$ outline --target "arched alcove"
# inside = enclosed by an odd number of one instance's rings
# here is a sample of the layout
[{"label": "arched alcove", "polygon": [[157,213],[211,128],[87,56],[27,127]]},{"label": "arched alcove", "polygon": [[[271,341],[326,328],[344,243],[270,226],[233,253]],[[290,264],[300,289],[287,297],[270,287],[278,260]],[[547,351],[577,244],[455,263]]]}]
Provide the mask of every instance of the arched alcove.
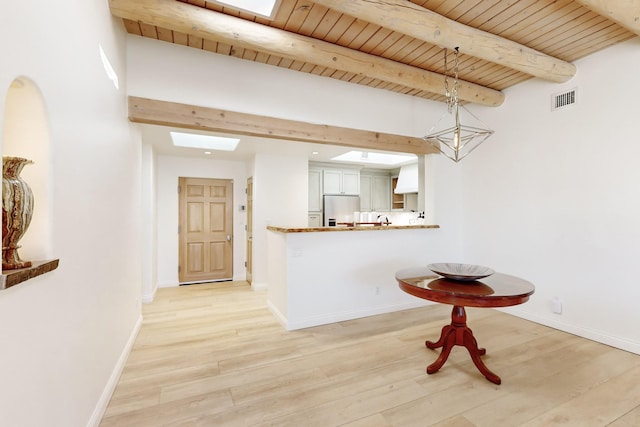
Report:
[{"label": "arched alcove", "polygon": [[50,191],[52,187],[51,176],[51,155],[48,119],[44,101],[40,89],[32,80],[26,77],[20,76],[12,81],[6,95],[4,113],[2,124],[2,155],[22,157],[32,159],[34,163],[24,167],[21,176],[31,188],[34,196],[34,210],[32,219],[29,227],[19,243],[21,247],[19,251],[22,260],[44,260],[52,257],[51,236],[51,202]]}]

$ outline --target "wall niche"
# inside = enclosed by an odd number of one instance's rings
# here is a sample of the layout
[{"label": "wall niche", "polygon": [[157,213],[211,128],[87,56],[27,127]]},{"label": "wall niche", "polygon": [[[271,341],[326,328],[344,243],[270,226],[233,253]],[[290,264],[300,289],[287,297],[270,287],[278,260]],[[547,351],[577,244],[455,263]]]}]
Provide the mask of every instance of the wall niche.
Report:
[{"label": "wall niche", "polygon": [[34,162],[22,169],[21,176],[32,190],[34,201],[33,215],[29,226],[19,243],[20,247],[19,251],[21,259],[33,262],[30,267],[11,270],[3,270],[0,279],[0,289],[5,289],[29,279],[57,268],[58,260],[52,258],[51,227],[51,190],[53,186],[51,180],[51,152],[48,119],[44,101],[40,89],[29,77],[19,76],[11,82],[5,99],[1,138],[1,155],[26,158]]}]

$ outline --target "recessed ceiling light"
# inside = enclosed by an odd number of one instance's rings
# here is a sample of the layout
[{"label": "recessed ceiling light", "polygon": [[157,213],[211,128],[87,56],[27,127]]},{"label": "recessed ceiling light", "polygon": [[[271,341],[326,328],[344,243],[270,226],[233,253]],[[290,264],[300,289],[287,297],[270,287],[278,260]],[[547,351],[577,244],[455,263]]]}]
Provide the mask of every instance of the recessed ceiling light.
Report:
[{"label": "recessed ceiling light", "polygon": [[313,150],[312,155],[317,155],[320,153],[318,151],[314,151]]},{"label": "recessed ceiling light", "polygon": [[176,132],[170,132],[173,143],[174,146],[204,149],[208,150],[231,151],[235,150],[240,140],[236,138],[232,138],[213,136],[195,134]]},{"label": "recessed ceiling light", "polygon": [[225,5],[227,5],[240,10],[245,11],[264,16],[264,17],[271,18],[277,2],[277,0],[216,0],[215,2]]},{"label": "recessed ceiling light", "polygon": [[359,163],[378,164],[391,166],[415,160],[416,156],[412,154],[395,154],[371,152],[355,151],[351,151],[332,158],[331,160],[349,162]]},{"label": "recessed ceiling light", "polygon": [[210,151],[205,151],[204,154],[206,155],[210,155],[213,153]]}]

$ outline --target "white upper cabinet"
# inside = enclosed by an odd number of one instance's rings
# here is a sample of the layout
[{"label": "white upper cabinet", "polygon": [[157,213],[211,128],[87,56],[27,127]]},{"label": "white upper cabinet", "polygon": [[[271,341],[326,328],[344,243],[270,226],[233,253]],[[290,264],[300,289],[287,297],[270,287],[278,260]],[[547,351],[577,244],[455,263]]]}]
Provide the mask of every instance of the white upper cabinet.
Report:
[{"label": "white upper cabinet", "polygon": [[358,195],[360,194],[360,175],[359,171],[349,170],[327,169],[323,169],[323,190],[324,194],[335,194]]},{"label": "white upper cabinet", "polygon": [[372,211],[386,212],[391,210],[391,177],[388,175],[362,172],[360,178],[360,191],[361,211],[367,212]]},{"label": "white upper cabinet", "polygon": [[385,212],[391,210],[391,180],[390,176],[383,176],[373,175],[372,178],[371,194],[372,208],[373,211],[381,211]]},{"label": "white upper cabinet", "polygon": [[322,170],[320,169],[310,168],[308,172],[309,177],[308,180],[309,191],[308,212],[318,212],[322,211]]}]

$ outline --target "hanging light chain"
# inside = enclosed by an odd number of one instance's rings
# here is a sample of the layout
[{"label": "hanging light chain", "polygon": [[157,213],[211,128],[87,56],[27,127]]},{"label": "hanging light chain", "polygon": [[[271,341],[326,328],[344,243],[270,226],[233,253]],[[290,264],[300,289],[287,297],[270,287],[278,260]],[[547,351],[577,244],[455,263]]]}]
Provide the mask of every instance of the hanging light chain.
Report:
[{"label": "hanging light chain", "polygon": [[455,47],[454,50],[453,85],[452,89],[450,89],[449,84],[449,80],[450,72],[448,64],[448,51],[446,47],[444,50],[444,63],[445,71],[444,69],[445,81],[445,90],[446,100],[448,108],[449,113],[452,113],[454,106],[458,104],[459,101],[458,96],[458,70],[459,72],[458,63],[459,65],[458,59],[459,47]]}]

